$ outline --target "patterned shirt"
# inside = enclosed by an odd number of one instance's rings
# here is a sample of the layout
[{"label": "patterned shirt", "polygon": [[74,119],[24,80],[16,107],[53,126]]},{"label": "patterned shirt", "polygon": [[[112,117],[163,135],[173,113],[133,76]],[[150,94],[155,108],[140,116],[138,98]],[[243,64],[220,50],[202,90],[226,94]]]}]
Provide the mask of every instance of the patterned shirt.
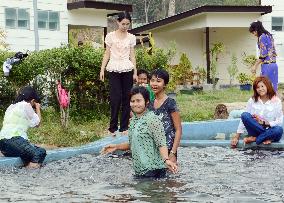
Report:
[{"label": "patterned shirt", "polygon": [[168,149],[171,150],[173,146],[175,135],[176,130],[175,129],[171,114],[174,112],[178,112],[179,111],[175,100],[169,97],[168,97],[160,107],[156,109],[154,107],[154,101],[149,103],[148,108],[161,118],[165,131],[166,138]]},{"label": "patterned shirt", "polygon": [[275,63],[276,61],[276,56],[277,56],[274,43],[274,39],[273,39],[272,35],[263,33],[263,34],[259,37],[258,46],[260,53],[259,59],[261,59],[263,63]]},{"label": "patterned shirt", "polygon": [[147,172],[151,170],[160,169],[166,168],[160,155],[159,148],[166,145],[165,133],[164,130],[163,125],[159,118],[153,112],[147,111],[140,117],[135,116],[130,120],[129,134],[129,138],[130,148],[132,153],[133,167],[136,175],[143,175]]},{"label": "patterned shirt", "polygon": [[[274,96],[271,100],[269,100],[265,103],[264,104],[260,98],[256,103],[253,98],[250,98],[247,104],[246,111],[247,112],[253,115],[254,114],[258,115],[258,116],[267,121],[268,121],[271,127],[278,125],[278,126],[282,126],[283,120],[282,104],[280,99],[278,97]],[[240,121],[237,131],[237,133],[243,133],[245,128],[245,127],[242,121]]]},{"label": "patterned shirt", "polygon": [[37,126],[40,122],[40,120],[38,116],[33,109],[30,103],[28,103],[24,101],[15,104],[11,104],[6,110],[3,122],[3,126],[0,133],[0,139],[5,139],[3,138],[9,139],[16,136],[20,136],[24,138],[24,139],[28,139],[27,135],[27,131],[29,127],[33,127]]},{"label": "patterned shirt", "polygon": [[136,38],[133,34],[127,33],[127,35],[124,39],[120,39],[116,36],[115,31],[108,33],[105,39],[105,43],[110,47],[110,58],[108,63],[106,67],[106,70],[110,72],[119,72],[119,73],[123,72],[127,72],[131,71],[134,67],[134,65],[130,60],[130,48],[135,46],[136,44]]}]

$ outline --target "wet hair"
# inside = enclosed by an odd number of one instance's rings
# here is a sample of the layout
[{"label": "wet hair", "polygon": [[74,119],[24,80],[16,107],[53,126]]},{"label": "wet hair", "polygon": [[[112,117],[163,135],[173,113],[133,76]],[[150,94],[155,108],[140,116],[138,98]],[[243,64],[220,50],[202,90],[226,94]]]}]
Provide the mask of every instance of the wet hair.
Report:
[{"label": "wet hair", "polygon": [[143,69],[139,69],[138,71],[137,69],[137,76],[139,76],[141,74],[145,74],[149,80],[149,74],[147,70]]},{"label": "wet hair", "polygon": [[150,99],[150,95],[148,91],[145,87],[141,86],[136,86],[132,88],[130,92],[130,99],[133,95],[140,94],[143,96],[143,97],[145,101],[145,105],[146,104],[148,103]]},{"label": "wet hair", "polygon": [[256,78],[253,83],[253,89],[254,93],[252,97],[256,103],[258,101],[259,93],[258,95],[256,88],[257,90],[257,86],[259,82],[263,82],[267,89],[267,94],[270,100],[271,98],[272,100],[272,97],[276,96],[276,93],[273,88],[271,81],[265,76],[260,76]]},{"label": "wet hair", "polygon": [[152,71],[150,77],[151,79],[153,75],[154,76],[156,77],[164,80],[165,85],[167,85],[169,81],[169,75],[167,71],[163,69],[156,69]]},{"label": "wet hair", "polygon": [[126,11],[118,13],[117,17],[117,21],[120,22],[124,19],[128,19],[131,23],[132,22],[131,15],[127,12]]},{"label": "wet hair", "polygon": [[34,99],[37,103],[41,103],[40,98],[37,93],[35,89],[30,86],[26,86],[20,90],[19,93],[16,98],[14,102],[14,104],[15,104],[22,101],[30,102],[31,101]]},{"label": "wet hair", "polygon": [[251,33],[255,31],[257,32],[257,36],[260,37],[263,33],[266,34],[271,35],[263,26],[261,21],[256,21],[252,23],[251,23],[249,28],[249,32]]}]

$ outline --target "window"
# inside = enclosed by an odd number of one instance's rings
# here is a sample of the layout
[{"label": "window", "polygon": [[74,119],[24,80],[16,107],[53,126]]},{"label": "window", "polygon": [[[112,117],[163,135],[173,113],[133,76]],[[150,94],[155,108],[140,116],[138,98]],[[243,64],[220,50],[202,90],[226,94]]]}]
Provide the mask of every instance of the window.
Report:
[{"label": "window", "polygon": [[275,31],[283,31],[283,17],[272,17],[272,30]]},{"label": "window", "polygon": [[59,12],[49,11],[45,11],[39,10],[38,13],[38,28],[41,29],[58,30],[59,30]]},{"label": "window", "polygon": [[27,9],[13,8],[5,8],[5,13],[6,27],[11,28],[17,28],[28,29],[29,27],[30,20],[29,13]]},{"label": "window", "polygon": [[48,11],[38,11],[38,28],[41,29],[48,29]]}]

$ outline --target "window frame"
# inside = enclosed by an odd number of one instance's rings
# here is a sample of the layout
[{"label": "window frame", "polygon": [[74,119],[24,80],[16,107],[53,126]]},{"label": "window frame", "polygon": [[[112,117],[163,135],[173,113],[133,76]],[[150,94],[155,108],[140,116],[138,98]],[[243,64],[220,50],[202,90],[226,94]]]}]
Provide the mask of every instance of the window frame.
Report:
[{"label": "window frame", "polygon": [[[272,16],[271,19],[271,30],[274,32],[283,32],[284,30],[284,17],[282,16]],[[282,21],[281,30],[277,30],[273,29],[273,18],[282,18]]]},{"label": "window frame", "polygon": [[[30,10],[29,8],[25,8],[11,7],[6,7],[4,8],[5,18],[5,28],[12,29],[16,29],[29,30],[30,28]],[[11,26],[7,25],[7,13],[6,9],[15,9],[16,13],[15,20],[15,26]],[[19,24],[19,11],[20,9],[26,11],[27,15],[28,13],[27,20],[27,26],[25,27],[20,27]]]},{"label": "window frame", "polygon": [[[38,27],[39,30],[43,30],[56,31],[60,31],[60,11],[44,10],[38,9],[38,13],[39,11],[43,12],[47,12],[47,17],[46,28],[42,28]],[[56,13],[58,14],[58,18],[57,27],[56,29],[51,29],[49,23],[50,25],[50,15],[51,11],[52,13]],[[38,22],[39,24],[39,20],[38,18]]]}]

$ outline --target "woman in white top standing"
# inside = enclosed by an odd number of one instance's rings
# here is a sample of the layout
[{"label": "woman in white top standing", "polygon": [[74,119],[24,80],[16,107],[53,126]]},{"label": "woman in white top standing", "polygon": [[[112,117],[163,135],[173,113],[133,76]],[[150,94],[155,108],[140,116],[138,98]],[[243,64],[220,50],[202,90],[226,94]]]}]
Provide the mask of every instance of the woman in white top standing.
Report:
[{"label": "woman in white top standing", "polygon": [[137,72],[136,67],[135,52],[134,47],[136,44],[136,37],[128,32],[131,22],[131,17],[129,13],[125,12],[118,13],[117,21],[118,29],[112,32],[108,33],[105,39],[106,48],[101,67],[100,76],[100,80],[104,82],[105,74],[105,68],[108,73],[110,88],[110,94],[111,116],[110,122],[109,131],[113,136],[118,129],[118,116],[121,107],[120,126],[119,131],[123,133],[123,134],[127,134],[129,120],[130,114],[130,96],[129,98],[130,91],[133,85],[133,81],[137,79]]},{"label": "woman in white top standing", "polygon": [[231,142],[231,147],[236,147],[240,136],[246,128],[249,136],[244,138],[244,143],[256,142],[256,144],[269,144],[272,142],[276,142],[280,140],[282,136],[283,130],[282,126],[283,122],[283,118],[282,105],[281,100],[277,97],[274,89],[273,88],[272,84],[268,78],[264,76],[261,76],[256,78],[253,84],[253,88],[254,94],[249,100],[247,104],[246,112],[242,113],[240,123],[236,134],[233,138]]},{"label": "woman in white top standing", "polygon": [[30,143],[28,139],[27,132],[28,128],[33,127],[39,126],[41,118],[40,107],[40,99],[38,95],[32,87],[28,86],[22,89],[16,99],[15,102],[8,107],[5,113],[3,124],[2,128],[0,132],[0,149],[4,156],[13,157],[21,157],[25,165],[30,168],[36,168],[40,167],[44,160],[46,155],[46,150],[42,148],[36,146]]}]

